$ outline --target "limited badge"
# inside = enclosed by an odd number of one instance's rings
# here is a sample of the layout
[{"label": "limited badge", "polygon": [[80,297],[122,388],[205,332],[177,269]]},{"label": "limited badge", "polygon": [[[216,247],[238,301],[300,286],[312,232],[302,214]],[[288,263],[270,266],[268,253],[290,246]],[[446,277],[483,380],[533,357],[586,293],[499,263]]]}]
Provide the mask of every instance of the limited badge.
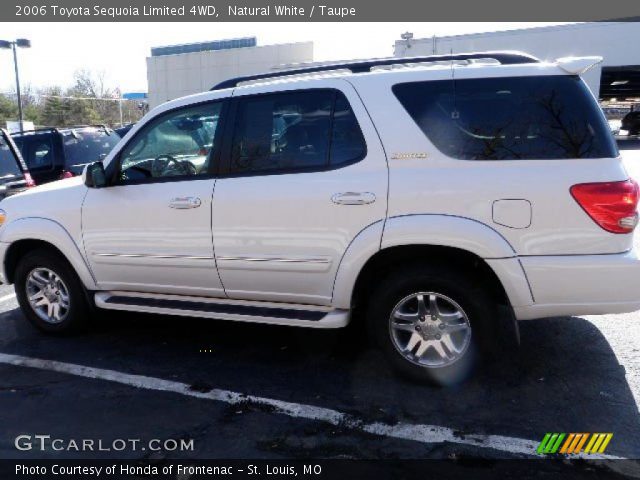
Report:
[{"label": "limited badge", "polygon": [[421,152],[410,152],[406,153],[393,153],[391,157],[391,159],[422,159],[427,158],[427,153]]}]

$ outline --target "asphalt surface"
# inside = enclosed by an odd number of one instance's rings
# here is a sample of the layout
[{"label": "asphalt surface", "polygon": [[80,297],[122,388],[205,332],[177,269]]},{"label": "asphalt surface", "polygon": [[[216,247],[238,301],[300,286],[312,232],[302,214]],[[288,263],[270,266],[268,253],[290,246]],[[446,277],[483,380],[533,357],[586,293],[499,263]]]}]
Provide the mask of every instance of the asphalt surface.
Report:
[{"label": "asphalt surface", "polygon": [[[521,322],[521,350],[500,361],[489,364],[463,385],[445,389],[411,383],[398,378],[387,367],[381,355],[367,345],[365,333],[354,328],[336,331],[320,331],[184,318],[108,312],[95,318],[91,331],[80,335],[61,337],[46,336],[34,330],[23,317],[14,298],[1,299],[14,292],[12,287],[0,286],[0,352],[63,362],[186,383],[196,392],[207,392],[214,388],[336,410],[353,415],[365,422],[427,424],[451,428],[458,435],[497,435],[539,441],[546,432],[614,432],[607,454],[640,460],[640,313],[594,317],[570,317]],[[284,415],[250,402],[235,405],[167,392],[161,392],[46,370],[0,364],[0,458],[265,458],[365,458],[370,459],[471,457],[492,458],[518,458],[521,454],[452,443],[424,443],[370,434],[344,426]],[[193,439],[194,451],[149,452],[137,451],[80,453],[73,451],[17,451],[14,445],[15,436],[45,434],[64,439],[101,439],[107,444],[114,439]],[[627,170],[640,178],[640,150],[626,155]]]}]

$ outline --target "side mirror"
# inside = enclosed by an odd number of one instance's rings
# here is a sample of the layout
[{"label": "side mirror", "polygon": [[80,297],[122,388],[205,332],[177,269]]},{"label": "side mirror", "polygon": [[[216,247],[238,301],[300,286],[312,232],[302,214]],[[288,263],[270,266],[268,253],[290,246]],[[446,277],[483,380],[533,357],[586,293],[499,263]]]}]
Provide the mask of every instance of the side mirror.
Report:
[{"label": "side mirror", "polygon": [[103,163],[99,161],[90,164],[85,167],[82,175],[84,183],[87,187],[92,188],[101,188],[107,186],[106,176]]}]

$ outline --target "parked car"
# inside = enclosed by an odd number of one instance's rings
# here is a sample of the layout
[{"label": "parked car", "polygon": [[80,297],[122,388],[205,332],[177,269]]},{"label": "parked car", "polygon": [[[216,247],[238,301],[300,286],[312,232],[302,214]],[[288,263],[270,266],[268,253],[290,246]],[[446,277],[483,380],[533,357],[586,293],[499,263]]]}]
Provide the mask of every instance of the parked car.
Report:
[{"label": "parked car", "polygon": [[[596,61],[590,57],[545,63],[525,54],[492,52],[351,63],[245,77],[224,82],[208,92],[172,101],[156,108],[104,161],[89,165],[79,177],[1,201],[0,258],[2,282],[15,285],[18,301],[27,319],[45,332],[62,332],[83,326],[93,305],[100,308],[316,328],[339,328],[353,322],[362,334],[371,334],[395,369],[411,377],[448,384],[464,377],[479,356],[488,353],[510,362],[506,347],[515,335],[517,322],[542,317],[629,312],[640,308],[640,261],[633,247],[633,232],[637,223],[638,185],[628,178],[601,110],[578,74]],[[408,63],[406,68],[381,69],[376,67]]]},{"label": "parked car", "polygon": [[105,158],[121,138],[106,126],[79,126],[60,128],[45,128],[13,134],[13,139],[18,146],[33,178],[38,185],[65,178],[80,175],[85,165]]},{"label": "parked car", "polygon": [[122,138],[128,133],[135,124],[134,123],[130,123],[114,129],[115,132]]},{"label": "parked car", "polygon": [[21,155],[19,150],[6,130],[0,128],[0,198],[13,195],[36,185],[35,184]]},{"label": "parked car", "polygon": [[640,135],[640,111],[633,111],[624,116],[622,120],[621,127],[622,130],[626,130],[628,133],[628,135]]}]

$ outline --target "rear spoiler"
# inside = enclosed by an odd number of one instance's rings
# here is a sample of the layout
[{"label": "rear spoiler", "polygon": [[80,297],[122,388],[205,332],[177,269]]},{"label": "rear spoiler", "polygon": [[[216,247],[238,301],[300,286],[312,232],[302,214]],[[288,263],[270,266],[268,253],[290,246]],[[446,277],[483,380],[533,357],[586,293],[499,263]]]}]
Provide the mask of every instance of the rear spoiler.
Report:
[{"label": "rear spoiler", "polygon": [[558,58],[554,63],[559,67],[568,73],[578,75],[582,75],[595,66],[603,62],[603,57],[599,56],[590,56],[586,57],[566,57]]}]

